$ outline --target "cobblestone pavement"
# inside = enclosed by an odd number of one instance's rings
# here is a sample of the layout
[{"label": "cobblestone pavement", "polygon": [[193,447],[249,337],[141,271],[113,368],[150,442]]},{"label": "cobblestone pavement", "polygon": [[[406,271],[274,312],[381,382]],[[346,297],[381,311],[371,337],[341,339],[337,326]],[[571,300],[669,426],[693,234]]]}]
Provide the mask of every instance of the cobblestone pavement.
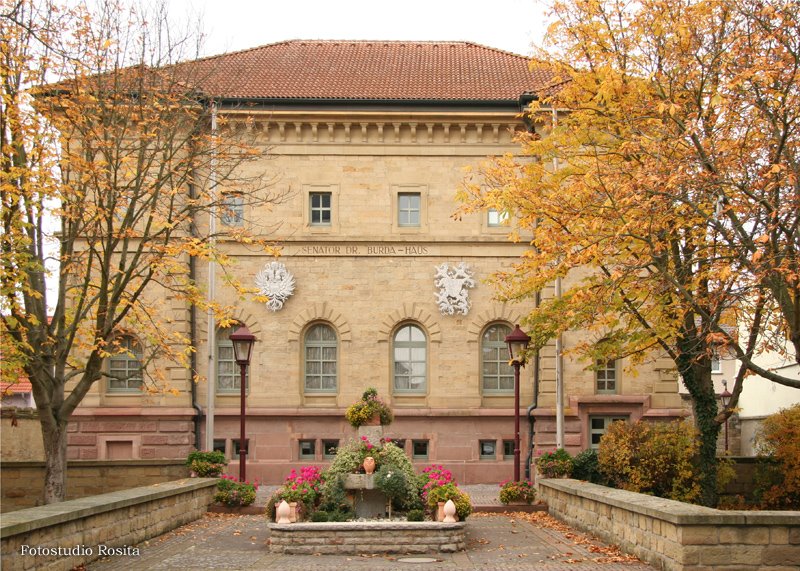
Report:
[{"label": "cobblestone pavement", "polygon": [[351,569],[434,570],[483,570],[487,571],[558,570],[652,571],[654,567],[609,552],[601,542],[569,529],[565,526],[547,527],[522,514],[501,515],[475,514],[469,518],[467,528],[467,550],[456,554],[359,556],[355,555],[288,555],[270,554],[265,546],[268,535],[267,522],[264,516],[208,514],[204,518],[137,546],[141,554],[137,557],[116,557],[98,561],[88,566],[89,571],[136,570],[202,570],[206,569],[312,571]]}]

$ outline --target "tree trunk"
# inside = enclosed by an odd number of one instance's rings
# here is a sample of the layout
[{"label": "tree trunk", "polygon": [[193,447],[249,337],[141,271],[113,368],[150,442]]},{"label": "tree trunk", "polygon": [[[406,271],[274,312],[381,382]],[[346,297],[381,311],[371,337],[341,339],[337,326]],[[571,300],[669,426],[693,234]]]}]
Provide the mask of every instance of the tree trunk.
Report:
[{"label": "tree trunk", "polygon": [[67,449],[67,421],[62,422],[51,418],[49,419],[42,419],[41,424],[45,457],[44,500],[45,504],[55,503],[64,501],[66,497],[66,471]]},{"label": "tree trunk", "polygon": [[721,425],[716,421],[717,409],[717,402],[711,377],[710,359],[697,359],[694,355],[683,353],[679,358],[679,367],[684,383],[688,390],[692,400],[695,423],[700,435],[700,446],[698,462],[700,475],[701,495],[699,501],[703,506],[716,507],[718,499],[717,486],[717,442]]}]

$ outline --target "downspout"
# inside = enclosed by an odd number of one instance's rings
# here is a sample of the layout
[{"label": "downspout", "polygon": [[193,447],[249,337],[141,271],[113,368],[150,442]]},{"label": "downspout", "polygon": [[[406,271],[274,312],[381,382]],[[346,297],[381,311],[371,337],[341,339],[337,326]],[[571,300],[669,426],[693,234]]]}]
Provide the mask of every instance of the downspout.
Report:
[{"label": "downspout", "polygon": [[[200,435],[200,430],[204,413],[197,401],[197,388],[195,379],[197,378],[197,362],[196,351],[192,350],[190,356],[190,389],[192,406],[196,413],[194,419],[194,447],[198,450],[202,450],[202,441]],[[190,325],[190,342],[193,348],[197,348],[197,324],[196,307],[193,302],[190,306],[190,313],[189,317]],[[194,255],[189,255],[189,281],[194,284],[196,280],[196,261]],[[194,183],[190,183],[189,188],[190,198],[195,199],[195,190]],[[193,236],[197,237],[197,228],[193,221],[191,227]]]},{"label": "downspout", "polygon": [[[556,448],[564,448],[564,400],[562,345],[563,339],[562,334],[559,333],[556,339]],[[555,290],[556,299],[560,299],[562,294],[561,287],[561,277],[556,277]],[[552,114],[553,128],[555,129],[558,124],[557,108],[552,108]],[[557,156],[553,156],[553,167],[555,173],[559,168]]]},{"label": "downspout", "polygon": [[[540,350],[538,349],[534,352],[533,391],[533,399],[526,411],[526,416],[528,420],[528,451],[525,464],[525,476],[526,480],[531,480],[532,476],[532,466],[534,447],[535,423],[536,419],[532,414],[538,407],[538,403],[540,376]],[[519,102],[520,106],[520,111],[524,112],[531,102],[539,98],[531,93],[524,93],[520,98]],[[535,128],[529,115],[523,115],[523,119],[527,128],[530,132],[534,132]],[[541,292],[536,291],[535,304],[538,309],[541,301]]]},{"label": "downspout", "polygon": [[[216,263],[211,258],[208,263],[208,291],[207,298],[209,302],[207,313],[207,338],[208,358],[206,371],[207,387],[206,428],[206,437],[205,450],[209,451],[213,450],[214,432],[214,425],[216,362],[216,322],[212,304],[215,299]],[[209,218],[209,242],[213,253],[216,247],[216,188],[217,148],[216,144],[217,128],[217,105],[212,100],[211,107],[212,156],[210,164],[209,183],[209,191],[211,202],[211,206]]]}]

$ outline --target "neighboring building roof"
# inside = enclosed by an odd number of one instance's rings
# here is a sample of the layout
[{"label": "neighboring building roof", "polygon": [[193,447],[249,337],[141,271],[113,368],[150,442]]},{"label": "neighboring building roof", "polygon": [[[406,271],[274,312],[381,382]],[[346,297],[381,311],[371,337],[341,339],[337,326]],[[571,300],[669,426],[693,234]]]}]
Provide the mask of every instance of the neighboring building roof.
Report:
[{"label": "neighboring building roof", "polygon": [[[530,69],[530,58],[469,42],[371,41],[291,40],[189,62],[195,79],[192,83],[209,96],[232,99],[339,100],[366,101],[516,101],[524,92],[540,92],[551,83],[553,74],[543,69]],[[194,73],[199,63],[200,76]]]},{"label": "neighboring building roof", "polygon": [[13,394],[22,393],[28,393],[32,392],[32,387],[30,381],[20,381],[16,383],[0,383],[0,395],[5,396]]}]

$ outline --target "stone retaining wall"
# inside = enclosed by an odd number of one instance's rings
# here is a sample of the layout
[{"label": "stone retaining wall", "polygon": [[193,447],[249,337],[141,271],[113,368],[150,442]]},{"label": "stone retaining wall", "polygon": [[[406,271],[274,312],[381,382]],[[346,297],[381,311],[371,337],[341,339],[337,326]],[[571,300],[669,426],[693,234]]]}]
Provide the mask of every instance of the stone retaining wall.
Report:
[{"label": "stone retaining wall", "polygon": [[0,534],[3,571],[12,571],[28,569],[66,571],[109,554],[131,558],[131,564],[135,563],[136,554],[135,545],[203,516],[211,503],[217,480],[212,477],[181,480],[115,492],[12,512],[3,515]]},{"label": "stone retaining wall", "polygon": [[605,487],[575,480],[542,479],[538,481],[539,498],[547,503],[551,514],[567,523],[617,545],[660,569],[671,571],[731,570],[742,571],[757,570],[784,571],[795,570],[800,560],[800,511],[722,511]]},{"label": "stone retaining wall", "polygon": [[268,524],[270,535],[268,546],[270,552],[289,554],[349,554],[404,553],[456,552],[466,549],[464,522],[449,523],[431,522],[337,522],[333,523],[320,523]]},{"label": "stone retaining wall", "polygon": [[[185,460],[102,460],[80,461],[69,460],[67,464],[67,499],[69,500],[146,485],[168,482],[189,477],[189,469],[185,464]],[[44,473],[44,462],[26,461],[0,463],[0,478],[2,478],[2,497],[0,501],[0,512],[7,512],[37,506],[43,504]]]}]

